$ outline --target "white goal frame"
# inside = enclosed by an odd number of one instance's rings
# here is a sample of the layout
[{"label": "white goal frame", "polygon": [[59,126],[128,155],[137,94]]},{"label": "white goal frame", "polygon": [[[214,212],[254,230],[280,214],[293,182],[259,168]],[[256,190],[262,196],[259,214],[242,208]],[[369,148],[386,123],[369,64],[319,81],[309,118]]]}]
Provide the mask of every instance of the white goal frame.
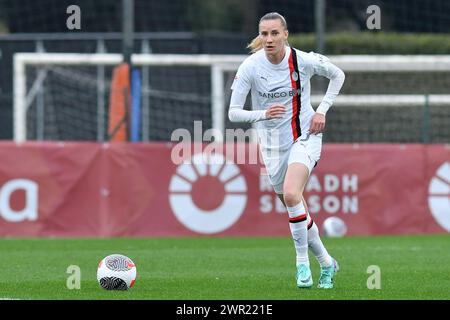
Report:
[{"label": "white goal frame", "polygon": [[[119,54],[102,53],[88,54],[58,53],[14,53],[14,78],[13,86],[14,100],[13,120],[14,124],[14,141],[18,143],[26,141],[27,132],[26,115],[27,109],[36,94],[37,89],[45,77],[45,73],[39,74],[28,93],[26,86],[26,66],[31,65],[87,65],[96,66],[117,65],[123,61],[123,56]],[[230,88],[225,88],[224,73],[236,71],[247,55],[214,55],[202,54],[196,55],[174,54],[133,54],[131,59],[134,66],[172,66],[176,65],[189,66],[209,66],[211,70],[211,88],[212,128],[224,133],[225,121],[225,92]],[[343,55],[328,57],[346,73],[359,72],[415,72],[420,71],[433,72],[450,71],[450,55]],[[380,95],[339,95],[334,104],[338,106],[415,106],[428,104],[429,106],[440,105],[450,105],[450,94],[414,95]],[[312,95],[311,100],[312,105],[317,106],[323,97]]]}]

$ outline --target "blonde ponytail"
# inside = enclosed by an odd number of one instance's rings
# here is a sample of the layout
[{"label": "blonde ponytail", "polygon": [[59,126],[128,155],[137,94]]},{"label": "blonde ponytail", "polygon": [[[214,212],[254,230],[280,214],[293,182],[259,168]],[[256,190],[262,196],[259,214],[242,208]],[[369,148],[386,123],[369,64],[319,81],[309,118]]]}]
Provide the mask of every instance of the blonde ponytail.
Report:
[{"label": "blonde ponytail", "polygon": [[263,45],[262,40],[259,35],[252,40],[250,44],[248,44],[247,48],[251,50],[251,53],[254,53],[259,50],[263,48]]}]

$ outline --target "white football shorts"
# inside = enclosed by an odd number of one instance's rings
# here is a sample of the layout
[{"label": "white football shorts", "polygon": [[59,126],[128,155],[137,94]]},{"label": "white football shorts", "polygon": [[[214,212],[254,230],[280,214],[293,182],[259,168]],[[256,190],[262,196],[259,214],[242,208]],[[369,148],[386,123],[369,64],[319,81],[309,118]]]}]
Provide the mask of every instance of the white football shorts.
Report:
[{"label": "white football shorts", "polygon": [[274,154],[275,153],[262,152],[263,158],[268,176],[274,189],[277,194],[283,194],[283,186],[286,172],[289,165],[293,163],[301,163],[307,166],[310,175],[320,158],[322,146],[322,133],[315,135],[309,135],[303,140],[299,139],[294,143],[292,144],[291,148],[285,151],[280,151]]}]

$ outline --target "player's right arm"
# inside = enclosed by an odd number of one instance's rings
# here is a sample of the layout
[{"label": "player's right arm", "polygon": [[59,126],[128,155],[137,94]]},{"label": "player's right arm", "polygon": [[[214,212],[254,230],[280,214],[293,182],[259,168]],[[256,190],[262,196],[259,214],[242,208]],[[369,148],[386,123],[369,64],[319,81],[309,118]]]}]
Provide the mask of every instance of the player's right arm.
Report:
[{"label": "player's right arm", "polygon": [[252,80],[251,75],[254,74],[251,70],[252,66],[247,59],[239,68],[238,70],[231,88],[232,90],[228,115],[231,122],[247,122],[251,123],[259,121],[282,117],[285,112],[285,107],[280,104],[275,104],[271,106],[266,110],[244,110],[244,107],[248,93],[251,89]]}]

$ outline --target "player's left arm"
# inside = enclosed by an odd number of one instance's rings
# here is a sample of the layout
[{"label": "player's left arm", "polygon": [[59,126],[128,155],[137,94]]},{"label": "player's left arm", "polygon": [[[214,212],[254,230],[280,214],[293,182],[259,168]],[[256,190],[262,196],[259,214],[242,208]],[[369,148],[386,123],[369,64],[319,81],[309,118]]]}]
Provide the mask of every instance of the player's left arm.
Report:
[{"label": "player's left arm", "polygon": [[330,80],[326,93],[316,111],[316,112],[311,121],[310,129],[309,130],[311,134],[315,134],[323,132],[325,128],[326,114],[329,109],[332,105],[344,83],[345,75],[343,71],[335,65],[325,56],[315,53],[310,53],[312,57],[311,61],[313,74],[324,76]]}]

